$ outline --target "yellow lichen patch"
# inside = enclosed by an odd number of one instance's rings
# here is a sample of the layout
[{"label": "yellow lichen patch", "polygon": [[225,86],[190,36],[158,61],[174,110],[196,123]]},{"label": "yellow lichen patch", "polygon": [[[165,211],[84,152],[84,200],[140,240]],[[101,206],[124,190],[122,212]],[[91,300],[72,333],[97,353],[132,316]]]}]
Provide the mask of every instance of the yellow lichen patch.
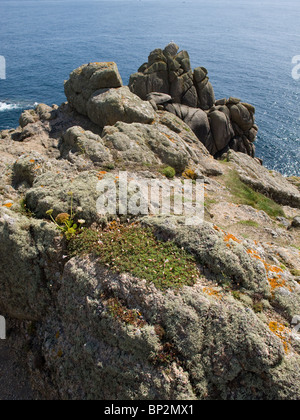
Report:
[{"label": "yellow lichen patch", "polygon": [[187,168],[182,174],[182,176],[186,179],[190,179],[195,180],[197,179],[197,175],[193,169]]},{"label": "yellow lichen patch", "polygon": [[282,341],[285,353],[288,354],[290,351],[291,340],[290,337],[290,331],[287,327],[277,322],[273,321],[269,323],[269,327],[272,332]]},{"label": "yellow lichen patch", "polygon": [[221,299],[222,297],[218,291],[212,288],[208,287],[204,287],[202,291],[206,294],[208,294],[208,295],[218,299]]}]

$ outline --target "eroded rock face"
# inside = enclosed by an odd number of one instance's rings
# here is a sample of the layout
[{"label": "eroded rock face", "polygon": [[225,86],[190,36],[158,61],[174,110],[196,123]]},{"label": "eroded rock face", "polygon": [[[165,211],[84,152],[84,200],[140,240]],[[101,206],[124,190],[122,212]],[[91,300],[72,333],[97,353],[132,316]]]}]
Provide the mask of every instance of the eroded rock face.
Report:
[{"label": "eroded rock face", "polygon": [[237,98],[222,99],[216,101],[213,88],[209,80],[207,68],[199,67],[192,71],[189,56],[186,51],[178,52],[179,48],[176,44],[171,43],[164,50],[158,49],[150,53],[148,60],[138,71],[131,76],[129,83],[130,90],[145,100],[149,100],[156,109],[162,107],[183,119],[190,127],[207,148],[212,155],[218,156],[230,148],[238,152],[244,153],[254,157],[255,153],[254,143],[257,133],[254,116],[256,110],[252,105],[243,103]]},{"label": "eroded rock face", "polygon": [[53,225],[37,220],[31,220],[26,217],[19,215],[5,208],[0,210],[0,268],[1,272],[0,297],[0,306],[1,312],[7,316],[21,320],[39,320],[46,314],[51,302],[51,290],[55,277],[55,273],[59,272],[59,268],[58,261],[61,256],[57,248],[60,240],[57,231]]},{"label": "eroded rock face", "polygon": [[243,154],[230,151],[227,156],[228,160],[235,163],[241,180],[246,184],[263,194],[266,194],[279,204],[285,205],[289,205],[293,207],[300,208],[300,194],[299,190],[289,182],[287,180],[284,176],[274,171],[271,172],[266,168],[262,166],[255,160]]},{"label": "eroded rock face", "polygon": [[[192,73],[187,53],[179,53],[176,44],[171,44],[163,50],[155,50],[140,71],[144,86],[157,89],[142,100],[123,86],[114,63],[97,63],[85,66],[72,73],[66,89],[70,103],[51,107],[43,104],[22,113],[18,129],[0,132],[0,314],[6,316],[10,324],[10,340],[26,358],[34,387],[47,399],[164,399],[176,400],[205,399],[300,399],[299,355],[300,349],[298,336],[293,327],[293,319],[300,311],[299,209],[300,205],[299,178],[288,179],[263,167],[258,160],[252,159],[257,128],[254,124],[254,108],[234,97],[213,102],[206,69],[200,67]],[[157,240],[174,244],[194,259],[199,269],[197,281],[187,283],[179,289],[171,284],[164,292],[144,277],[144,263],[138,279],[129,271],[120,273],[110,264],[105,265],[94,253],[93,237],[114,228],[120,233],[124,227],[150,228]],[[120,171],[126,171],[132,186],[145,179],[154,181],[155,185],[170,184],[163,172],[168,165],[176,171],[174,195],[183,191],[185,179],[204,181],[205,222],[190,228],[180,216],[150,216],[137,219],[136,215],[120,213],[120,207],[112,218],[122,220],[108,225],[108,217],[97,212],[97,201],[102,193],[98,187],[100,180],[110,180],[113,187],[119,185]],[[286,207],[279,207],[285,215],[277,218],[247,204],[241,205],[229,180],[239,178],[243,183]],[[75,255],[67,245],[68,239],[49,217],[49,209],[52,217],[73,211],[76,223],[84,223],[88,244],[81,235],[76,237],[86,251]],[[139,248],[149,254],[149,261],[155,258],[148,241],[139,240]],[[164,84],[182,103],[176,103],[170,94],[158,91]],[[230,147],[236,149],[224,155],[222,161],[215,160],[211,154],[221,154]],[[165,269],[174,270],[164,258]],[[136,189],[129,189],[129,199],[134,195]],[[105,244],[97,237],[97,247]]]}]

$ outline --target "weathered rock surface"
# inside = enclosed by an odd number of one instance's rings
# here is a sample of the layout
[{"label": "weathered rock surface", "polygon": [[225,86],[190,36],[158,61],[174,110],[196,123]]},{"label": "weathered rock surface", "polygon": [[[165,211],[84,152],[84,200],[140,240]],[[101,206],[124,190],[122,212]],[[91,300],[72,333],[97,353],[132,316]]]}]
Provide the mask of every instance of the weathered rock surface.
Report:
[{"label": "weathered rock surface", "polygon": [[[205,68],[198,67],[193,73],[187,52],[178,52],[179,47],[171,43],[163,50],[155,50],[137,74],[131,77],[131,88],[139,90],[138,96],[124,88],[115,63],[96,63],[83,66],[73,72],[64,86],[69,103],[50,107],[44,104],[22,113],[18,129],[0,132],[0,314],[6,317],[10,325],[6,344],[19,351],[26,362],[33,388],[43,399],[168,400],[218,399],[283,400],[300,400],[300,344],[295,321],[300,312],[300,231],[299,227],[300,183],[298,178],[287,178],[262,166],[258,159],[252,159],[257,128],[254,124],[255,108],[233,97],[216,101]],[[201,225],[186,226],[184,217],[172,215],[146,216],[121,213],[119,205],[115,214],[108,216],[97,211],[97,201],[103,196],[98,182],[110,179],[110,195],[118,187],[120,171],[127,171],[128,178],[134,185],[145,179],[168,184],[171,176],[177,183],[174,194],[184,191],[186,179],[204,181],[205,219]],[[114,229],[120,235],[124,227],[151,229],[158,244],[176,245],[179,252],[185,250],[199,268],[193,283],[171,284],[163,291],[146,277],[148,264],[156,260],[148,240],[139,240],[138,249],[146,253],[148,259],[137,278],[129,267],[122,270],[114,269],[115,259],[99,235]],[[67,247],[69,238],[53,221],[71,215],[76,226],[74,234],[85,251],[75,254]],[[234,180],[259,202],[246,201],[232,184]],[[176,267],[169,268],[169,258],[163,254],[163,278],[169,270],[178,279]],[[272,211],[260,206],[257,190],[267,198]],[[108,257],[108,263],[104,263],[95,251],[95,246]],[[123,237],[121,257],[129,244]],[[128,197],[132,198],[136,190],[128,188]],[[215,160],[212,155],[222,155],[222,161]],[[162,267],[156,262],[155,273]],[[184,267],[180,257],[177,263]]]},{"label": "weathered rock surface", "polygon": [[262,166],[253,159],[243,154],[230,151],[227,156],[228,160],[235,163],[240,177],[242,181],[256,190],[271,197],[275,201],[283,205],[289,205],[293,207],[300,208],[300,191],[294,186],[282,175],[274,171],[270,171]]},{"label": "weathered rock surface", "polygon": [[[230,98],[216,101],[213,88],[208,77],[208,71],[203,67],[199,67],[192,71],[188,54],[185,50],[178,53],[179,47],[171,42],[164,50],[158,49],[149,54],[148,62],[142,66],[137,73],[131,75],[129,86],[131,91],[145,100],[149,100],[155,108],[160,106],[180,117],[186,122],[211,153],[215,155],[230,148],[238,152],[244,153],[254,157],[255,153],[254,143],[257,133],[254,116],[256,110],[252,105],[243,103],[237,98]],[[206,116],[201,110],[208,112],[209,123]]]},{"label": "weathered rock surface", "polygon": [[137,96],[131,93],[128,87],[123,87],[116,89],[111,89],[104,91],[96,91],[90,98],[87,104],[87,114],[90,120],[102,127],[109,125],[114,125],[116,122],[121,121],[128,123],[133,123],[135,122],[145,124],[149,124],[153,122],[155,118],[155,114],[149,102],[143,101]]},{"label": "weathered rock surface", "polygon": [[90,64],[82,66],[72,72],[69,80],[65,82],[65,93],[69,103],[81,114],[87,115],[86,105],[88,101],[95,92],[101,89],[118,88],[123,86],[122,80],[117,67],[115,63],[90,63]]},{"label": "weathered rock surface", "polygon": [[50,303],[51,288],[55,278],[55,272],[59,271],[58,262],[58,258],[59,252],[56,248],[58,244],[56,240],[58,234],[54,226],[43,221],[34,220],[30,220],[26,217],[18,215],[6,209],[0,209],[0,235],[1,239],[0,250],[1,292],[0,307],[1,313],[5,314],[10,317],[22,320],[40,320],[48,310]]}]

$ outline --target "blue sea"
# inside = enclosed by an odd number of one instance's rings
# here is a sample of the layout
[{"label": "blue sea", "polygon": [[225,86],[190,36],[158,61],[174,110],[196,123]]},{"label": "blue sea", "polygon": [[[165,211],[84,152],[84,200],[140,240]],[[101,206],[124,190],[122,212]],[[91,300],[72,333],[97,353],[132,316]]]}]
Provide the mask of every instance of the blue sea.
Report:
[{"label": "blue sea", "polygon": [[33,107],[36,103],[59,104],[65,101],[63,83],[71,71],[83,64],[95,61],[116,61],[123,80],[127,84],[131,73],[135,72],[147,59],[149,52],[156,48],[162,48],[172,40],[182,48],[189,51],[193,67],[202,66],[207,68],[218,99],[231,96],[237,97],[256,106],[256,121],[260,128],[256,154],[263,159],[266,166],[280,171],[286,175],[300,175],[300,79],[292,78],[292,58],[300,55],[300,0],[204,0],[58,0],[0,0],[0,55],[6,59],[6,79],[0,79],[0,130],[17,126],[20,113],[23,109]]}]

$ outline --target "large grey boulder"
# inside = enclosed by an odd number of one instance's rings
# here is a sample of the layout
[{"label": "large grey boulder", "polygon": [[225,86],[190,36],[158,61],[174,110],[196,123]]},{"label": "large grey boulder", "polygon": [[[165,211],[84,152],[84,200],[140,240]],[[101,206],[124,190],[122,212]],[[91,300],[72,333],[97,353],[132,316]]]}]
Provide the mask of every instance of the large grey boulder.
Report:
[{"label": "large grey boulder", "polygon": [[210,151],[214,156],[218,152],[223,150],[229,143],[234,136],[234,132],[231,124],[230,119],[226,113],[216,110],[208,114],[211,129],[213,138],[213,146],[215,147],[210,149]]},{"label": "large grey boulder", "polygon": [[212,141],[209,121],[207,115],[205,112],[198,108],[194,108],[174,103],[176,104],[169,104],[164,107],[169,112],[177,116],[185,122],[192,130],[198,138],[206,147],[213,155],[214,149],[211,148]]},{"label": "large grey boulder", "polygon": [[[102,267],[92,255],[71,259],[65,266],[61,287],[58,294],[56,310],[39,332],[46,364],[56,388],[63,399],[134,399],[271,399],[299,399],[299,357],[296,352],[286,355],[281,339],[250,309],[228,295],[219,294],[216,287],[201,284],[176,290],[168,289],[164,293],[142,279],[135,278],[128,273],[120,274]],[[157,227],[159,234],[175,234],[175,238],[190,249],[189,241],[204,258],[202,240],[211,242],[222,236],[206,225],[195,232],[191,230],[184,233],[185,228],[173,218],[164,220],[160,223],[159,218],[148,218],[143,221]],[[250,273],[255,264],[249,266],[234,258],[235,263],[243,265],[240,269]],[[266,284],[266,277],[260,285],[262,270],[257,268],[259,275],[255,281],[258,288]],[[139,313],[139,317],[127,323],[125,316]],[[234,279],[234,272],[224,257],[224,262]],[[210,256],[207,251],[206,256],[211,263],[216,253]]]},{"label": "large grey boulder", "polygon": [[207,76],[208,72],[204,67],[199,67],[194,70],[194,83],[197,91],[198,97],[198,105],[201,109],[208,110],[214,105],[215,101],[215,97],[213,88]]},{"label": "large grey boulder", "polygon": [[87,104],[87,114],[92,121],[102,127],[109,125],[113,125],[119,121],[122,121],[130,124],[135,122],[145,124],[149,124],[153,122],[155,118],[155,113],[150,103],[146,101],[142,101],[138,96],[131,93],[128,87],[122,87],[115,89],[111,89],[103,91],[101,90],[94,93],[89,100]]},{"label": "large grey boulder", "polygon": [[103,140],[107,147],[115,150],[115,155],[118,160],[122,160],[126,162],[148,164],[166,164],[174,168],[178,173],[182,173],[188,165],[196,156],[192,148],[188,146],[178,134],[170,130],[167,126],[159,124],[152,125],[148,125],[137,123],[127,124],[123,122],[119,122],[112,127],[106,126],[103,131]]},{"label": "large grey boulder", "polygon": [[254,123],[253,113],[248,110],[243,104],[240,103],[235,105],[230,106],[230,112],[232,121],[234,121],[244,132],[248,131],[253,127]]},{"label": "large grey boulder", "polygon": [[[71,213],[71,206],[79,219],[85,219],[87,226],[99,220],[99,215],[97,214],[96,203],[99,196],[97,192],[98,175],[96,171],[84,172],[74,178],[63,173],[48,172],[36,178],[32,188],[27,191],[25,197],[26,206],[35,214],[37,218],[49,218],[46,212],[52,208],[54,219],[58,214],[65,213]],[[75,210],[80,207],[79,211]]]},{"label": "large grey boulder", "polygon": [[86,105],[89,99],[95,91],[100,89],[115,88],[121,87],[123,83],[116,64],[112,62],[108,63],[105,62],[101,63],[91,63],[80,67],[72,72],[68,81],[66,81],[64,87],[66,96],[70,105],[77,110],[80,114],[87,115]]}]

